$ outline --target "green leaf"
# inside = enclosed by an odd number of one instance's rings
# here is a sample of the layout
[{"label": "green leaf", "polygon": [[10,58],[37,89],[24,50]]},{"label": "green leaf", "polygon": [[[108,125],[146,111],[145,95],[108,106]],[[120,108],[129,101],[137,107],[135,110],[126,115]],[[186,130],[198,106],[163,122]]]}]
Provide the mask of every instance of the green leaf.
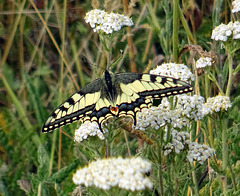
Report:
[{"label": "green leaf", "polygon": [[42,76],[48,75],[52,73],[53,71],[48,67],[50,66],[42,66],[42,67],[34,72],[33,77]]},{"label": "green leaf", "polygon": [[123,57],[122,52],[121,50],[121,54],[111,65],[111,67],[116,67],[117,65],[122,59]]},{"label": "green leaf", "polygon": [[0,195],[8,196],[9,195],[8,192],[7,187],[3,179],[4,175],[6,175],[8,170],[8,168],[6,164],[2,164],[0,168]]},{"label": "green leaf", "polygon": [[238,73],[236,72],[240,71],[240,64],[238,64],[238,65],[234,71],[233,74]]},{"label": "green leaf", "polygon": [[240,95],[236,97],[232,103],[232,108],[236,107],[234,106],[239,106],[240,100]]},{"label": "green leaf", "polygon": [[56,185],[53,183],[46,182],[42,184],[43,195],[50,196],[57,196],[57,192],[54,186]]},{"label": "green leaf", "polygon": [[70,173],[78,167],[80,162],[79,160],[76,160],[68,166],[65,167],[60,170],[52,175],[51,179],[52,181],[56,181],[57,183],[61,183],[63,181],[68,177]]},{"label": "green leaf", "polygon": [[39,181],[44,181],[42,180],[47,179],[48,175],[49,161],[49,157],[43,145],[41,144],[40,143],[38,150],[38,160],[39,164],[37,172]]},{"label": "green leaf", "polygon": [[215,79],[209,74],[207,76],[209,80],[213,81],[214,83]]},{"label": "green leaf", "polygon": [[40,101],[38,93],[32,84],[32,82],[29,76],[23,71],[22,74],[26,84],[29,94],[30,97],[33,105],[34,111],[34,112],[36,115],[37,120],[39,125],[43,124],[44,120],[43,109],[41,106],[41,101]]},{"label": "green leaf", "polygon": [[227,80],[228,76],[228,63],[229,65],[227,58],[224,64],[222,75],[222,83],[223,87],[222,85],[223,88]]},{"label": "green leaf", "polygon": [[220,17],[219,17],[221,14],[222,9],[224,6],[223,7],[224,2],[223,0],[219,0],[215,2],[217,3],[215,4],[212,16],[212,22],[214,26],[217,26],[220,22]]}]

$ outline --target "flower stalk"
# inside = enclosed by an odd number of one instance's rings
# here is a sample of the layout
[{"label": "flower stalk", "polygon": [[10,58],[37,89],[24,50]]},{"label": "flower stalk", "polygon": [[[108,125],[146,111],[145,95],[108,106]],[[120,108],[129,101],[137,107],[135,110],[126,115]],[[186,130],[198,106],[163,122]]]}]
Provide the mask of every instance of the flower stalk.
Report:
[{"label": "flower stalk", "polygon": [[228,154],[227,137],[227,125],[228,121],[222,119],[222,114],[220,118],[220,120],[222,131],[222,169],[224,174],[222,182],[223,182],[223,192],[225,196],[227,195],[227,189],[228,191],[227,184],[227,176],[226,172],[228,163]]},{"label": "flower stalk", "polygon": [[226,93],[226,96],[230,96],[231,89],[232,83],[232,79],[233,71],[232,62],[233,64],[232,54],[229,47],[227,45],[226,49],[228,53],[228,72],[229,72],[228,74],[229,78],[228,76],[228,81]]}]

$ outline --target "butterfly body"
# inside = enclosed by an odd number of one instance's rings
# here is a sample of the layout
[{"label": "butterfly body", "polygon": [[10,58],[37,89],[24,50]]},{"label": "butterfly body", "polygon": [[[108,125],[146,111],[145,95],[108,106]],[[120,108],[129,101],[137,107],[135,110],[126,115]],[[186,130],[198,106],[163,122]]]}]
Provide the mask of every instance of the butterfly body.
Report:
[{"label": "butterfly body", "polygon": [[44,132],[49,132],[55,129],[78,120],[96,122],[98,123],[100,130],[102,130],[102,126],[105,121],[114,116],[119,117],[124,116],[133,118],[134,123],[136,123],[136,114],[144,108],[150,107],[152,103],[152,98],[158,99],[163,97],[190,92],[192,91],[191,85],[180,80],[168,77],[149,74],[133,73],[128,73],[114,74],[106,70],[101,78],[97,79],[83,87],[80,91],[76,92],[65,101],[56,109],[52,113],[46,121],[42,130]]}]

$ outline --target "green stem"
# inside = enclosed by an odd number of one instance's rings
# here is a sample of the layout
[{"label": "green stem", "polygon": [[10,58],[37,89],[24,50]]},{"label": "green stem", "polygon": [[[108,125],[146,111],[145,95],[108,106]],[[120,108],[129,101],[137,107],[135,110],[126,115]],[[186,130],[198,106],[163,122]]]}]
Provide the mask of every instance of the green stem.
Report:
[{"label": "green stem", "polygon": [[228,52],[228,60],[229,74],[228,83],[227,85],[226,96],[230,96],[231,89],[232,83],[232,76],[233,72],[232,61],[233,61],[231,52],[227,46],[226,48]]},{"label": "green stem", "polygon": [[210,71],[206,70],[206,74],[207,72],[206,76],[207,74],[209,78],[215,83],[218,88],[218,90],[219,90],[221,95],[224,95],[223,91],[220,86],[214,75],[214,73],[213,75]]},{"label": "green stem", "polygon": [[[214,144],[213,137],[212,126],[212,122],[210,118],[208,116],[208,122],[207,127],[208,125],[208,131],[210,143],[210,145],[213,149]],[[205,74],[205,93],[206,99],[210,97],[209,90],[210,89],[209,86],[209,81],[208,76],[209,75]]]},{"label": "green stem", "polygon": [[161,137],[159,141],[157,143],[158,147],[158,151],[159,161],[158,168],[159,182],[160,192],[161,194],[159,195],[164,195],[163,180],[162,164],[162,152],[161,148],[162,150],[163,136],[163,131],[161,131],[160,136]]},{"label": "green stem", "polygon": [[198,187],[197,182],[196,173],[194,169],[192,172],[193,181],[194,185],[195,193],[194,195],[199,195]]},{"label": "green stem", "polygon": [[112,38],[108,39],[105,38],[107,45],[107,51],[106,49],[107,55],[107,68],[110,68],[112,59],[112,40],[113,42]]},{"label": "green stem", "polygon": [[[222,116],[220,116],[220,120],[222,131],[222,170],[224,174],[223,179],[222,177],[223,187],[223,194],[226,196],[228,191],[227,184],[227,176],[226,172],[228,163],[228,154],[227,137],[227,123],[228,123],[227,119],[222,120]],[[232,75],[233,71],[232,62],[232,56],[231,49],[230,49],[227,44],[226,49],[228,53],[228,61],[229,75],[227,87],[226,94],[226,96],[230,96],[231,89],[232,83]]]},{"label": "green stem", "polygon": [[[171,128],[172,128],[170,124],[168,125],[167,136],[166,143],[168,143],[170,141],[171,137]],[[171,110],[175,109],[174,102],[174,98],[172,97],[171,96],[168,100],[170,104],[170,108]],[[176,102],[177,104],[177,101]]]},{"label": "green stem", "polygon": [[[33,44],[34,48],[32,52],[31,51],[31,56],[29,61],[27,62],[25,70],[27,71],[25,72],[29,72],[30,69],[33,64],[33,62],[39,48],[39,45],[41,41],[43,46],[45,42],[43,41],[44,39],[45,34],[46,30],[45,32],[45,28],[43,25],[42,27],[39,34],[38,35],[37,41],[36,42],[34,46]],[[45,21],[48,22],[49,17],[52,12],[53,6],[54,5],[56,0],[52,0],[50,5],[49,8],[45,7],[46,10]],[[41,55],[39,56],[43,56],[42,52],[43,52],[41,49]],[[42,61],[42,58],[41,59]]]},{"label": "green stem", "polygon": [[220,117],[222,129],[222,169],[224,174],[223,183],[223,192],[225,196],[227,195],[227,176],[226,172],[227,168],[228,155],[227,138],[227,120],[222,121],[222,117]]},{"label": "green stem", "polygon": [[180,20],[185,30],[190,41],[194,44],[195,44],[195,41],[189,28],[185,18],[179,5],[178,6],[178,12]]},{"label": "green stem", "polygon": [[235,175],[232,169],[232,166],[229,167],[230,171],[231,177],[233,184],[234,190],[237,191],[238,190],[237,186],[236,179]]},{"label": "green stem", "polygon": [[26,1],[27,0],[24,0],[21,4],[20,6],[19,13],[17,16],[15,20],[15,22],[11,31],[10,36],[9,34],[7,41],[5,49],[4,47],[4,52],[1,58],[3,58],[0,61],[0,67],[2,67],[5,63],[9,53],[10,49],[11,48],[14,37],[19,23],[22,15],[22,12],[24,8]]},{"label": "green stem", "polygon": [[85,84],[83,75],[82,66],[82,65],[79,60],[77,52],[76,42],[74,38],[70,38],[71,46],[74,58],[76,63],[76,67],[78,74],[81,86],[82,88]]},{"label": "green stem", "polygon": [[6,90],[11,99],[15,106],[19,115],[19,116],[23,123],[26,129],[32,129],[32,125],[31,124],[27,117],[27,116],[23,108],[22,107],[21,102],[20,104],[19,100],[12,90],[7,81],[3,73],[2,73],[1,77]]},{"label": "green stem", "polygon": [[210,144],[211,148],[214,148],[213,132],[212,131],[212,122],[210,118],[208,116],[208,129]]},{"label": "green stem", "polygon": [[53,134],[52,141],[51,152],[49,166],[49,176],[51,176],[52,172],[53,165],[54,161],[54,155],[56,143],[57,133],[57,132],[56,130]]},{"label": "green stem", "polygon": [[206,99],[209,98],[210,94],[209,96],[209,81],[208,76],[209,75],[205,74],[205,95]]},{"label": "green stem", "polygon": [[42,188],[41,181],[38,186],[38,189],[37,196],[41,196],[41,190]]},{"label": "green stem", "polygon": [[177,62],[178,58],[178,41],[179,43],[178,37],[178,33],[179,23],[178,25],[179,19],[179,14],[178,10],[179,4],[179,0],[174,0],[173,3],[173,56],[174,62]]}]

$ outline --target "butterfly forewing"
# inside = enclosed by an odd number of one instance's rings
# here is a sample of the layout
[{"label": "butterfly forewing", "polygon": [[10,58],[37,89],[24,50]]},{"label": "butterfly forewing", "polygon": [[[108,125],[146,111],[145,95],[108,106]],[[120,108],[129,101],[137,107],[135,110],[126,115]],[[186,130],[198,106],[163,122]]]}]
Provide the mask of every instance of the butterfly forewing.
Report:
[{"label": "butterfly forewing", "polygon": [[95,105],[98,100],[99,100],[100,96],[100,92],[102,84],[101,79],[97,79],[90,83],[84,87],[79,91],[75,93],[71,96],[53,111],[46,121],[42,129],[43,132],[49,132],[55,129],[83,118],[86,117],[87,112],[93,113],[91,112],[95,109]]},{"label": "butterfly forewing", "polygon": [[[180,94],[190,92],[192,91],[192,86],[189,84],[183,81],[169,77],[162,76],[150,74],[128,73],[125,73],[121,74],[116,74],[116,80],[119,81],[120,85],[123,86],[122,90],[130,89],[136,93],[141,97],[148,98],[157,98],[166,97],[172,95]],[[120,84],[125,84],[123,85]]]}]

